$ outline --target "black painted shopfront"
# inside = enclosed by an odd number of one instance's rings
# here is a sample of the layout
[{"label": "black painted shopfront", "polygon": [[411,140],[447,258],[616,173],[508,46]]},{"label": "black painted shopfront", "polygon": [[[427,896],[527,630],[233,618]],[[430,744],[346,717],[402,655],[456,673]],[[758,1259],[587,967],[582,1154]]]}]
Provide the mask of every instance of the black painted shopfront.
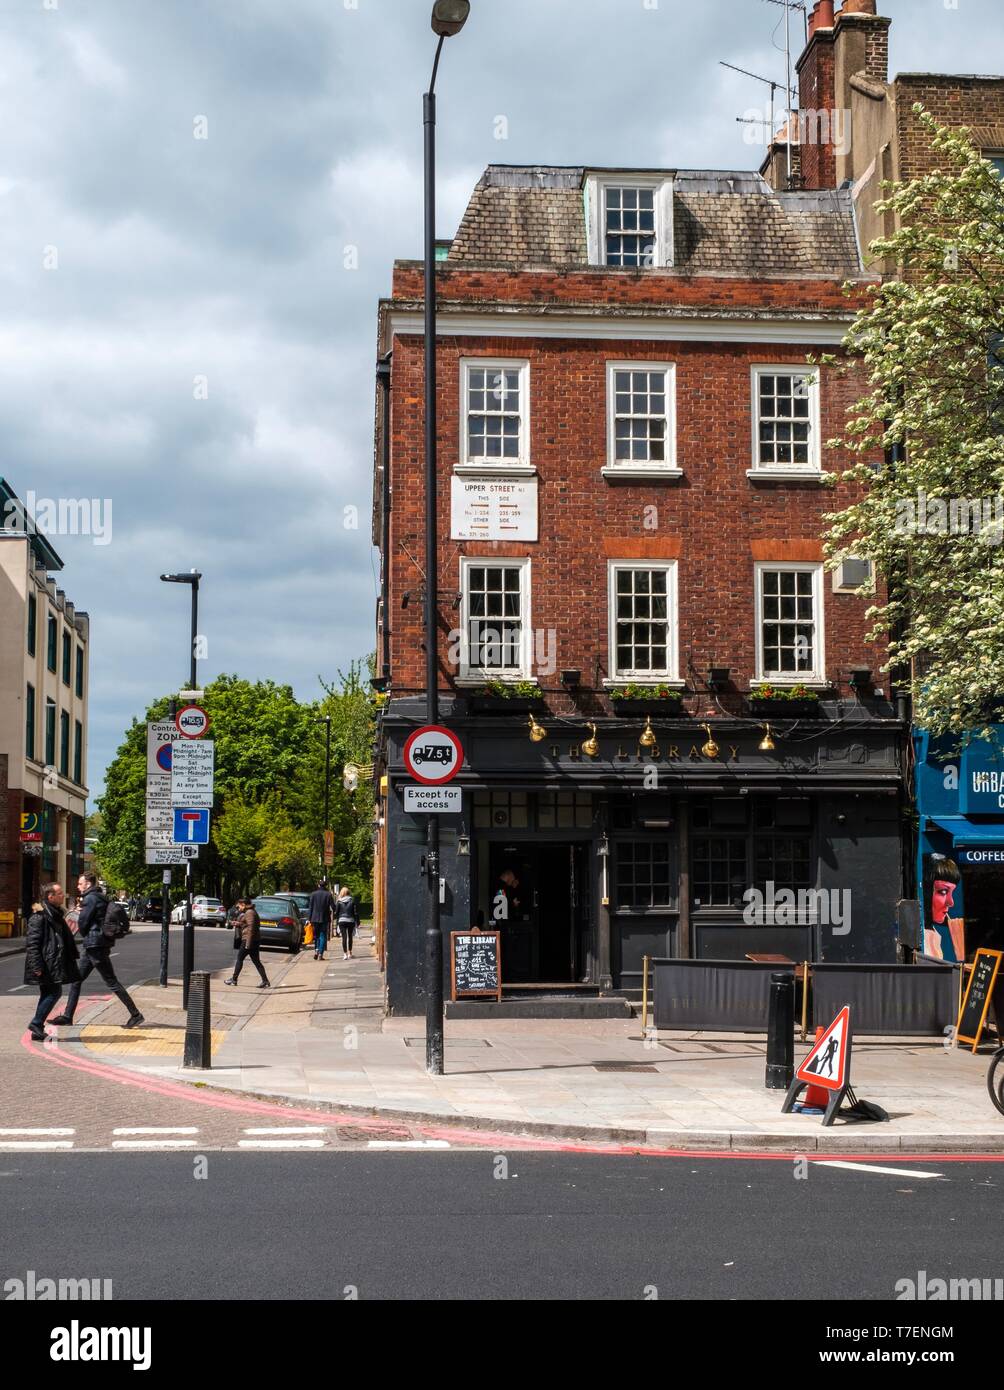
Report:
[{"label": "black painted shopfront", "polygon": [[[706,756],[707,736],[695,720],[656,720],[657,748],[639,746],[643,723],[597,719],[598,755],[582,751],[590,731],[579,718],[546,719],[547,739],[531,743],[525,717],[471,715],[463,698],[444,702],[441,720],[459,735],[465,750],[461,814],[441,817],[443,933],[468,929],[478,916],[501,931],[503,989],[580,990],[638,996],[645,956],[742,960],[749,952],[778,952],[796,960],[890,962],[896,958],[896,902],[903,894],[901,726],[887,706],[822,709],[830,717],[776,724],[773,751],[762,751],[762,726],[749,720],[719,719],[712,727],[718,756]],[[421,966],[425,925],[424,824],[402,809],[403,744],[423,721],[421,700],[391,701],[381,714],[386,781],[379,810],[383,819],[388,1003],[394,1014],[422,1013]],[[785,889],[793,896],[795,911],[770,906]],[[766,905],[758,917],[747,894],[759,890]]]}]

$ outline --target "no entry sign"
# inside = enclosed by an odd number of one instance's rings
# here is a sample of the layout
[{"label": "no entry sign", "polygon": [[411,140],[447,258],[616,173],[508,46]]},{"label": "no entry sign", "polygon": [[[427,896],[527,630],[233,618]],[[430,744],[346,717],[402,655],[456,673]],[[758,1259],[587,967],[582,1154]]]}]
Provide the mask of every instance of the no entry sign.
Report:
[{"label": "no entry sign", "polygon": [[464,763],[463,750],[458,737],[450,730],[437,726],[426,726],[416,731],[409,737],[404,750],[404,761],[408,773],[424,785],[435,786],[445,785],[456,777]]}]

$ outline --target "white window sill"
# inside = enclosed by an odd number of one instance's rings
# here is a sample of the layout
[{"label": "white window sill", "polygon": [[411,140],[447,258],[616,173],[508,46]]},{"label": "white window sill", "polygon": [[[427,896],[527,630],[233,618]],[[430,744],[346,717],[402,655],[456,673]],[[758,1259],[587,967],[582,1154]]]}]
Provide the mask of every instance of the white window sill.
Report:
[{"label": "white window sill", "polygon": [[629,685],[650,688],[664,687],[676,690],[686,690],[686,681],[677,678],[667,677],[623,677],[603,679],[602,687],[607,690],[619,690],[624,689]]},{"label": "white window sill", "polygon": [[454,684],[458,689],[466,689],[481,690],[490,683],[512,686],[530,679],[527,675],[510,672],[503,674],[496,672],[492,672],[479,677],[471,674],[464,675],[455,679]]},{"label": "white window sill", "polygon": [[[809,690],[826,691],[832,689],[832,684],[824,677],[812,677],[786,678],[778,676],[765,675],[755,678],[755,686],[768,685],[783,689],[790,689],[796,686],[802,686]],[[752,694],[755,687],[751,686],[747,693]]]},{"label": "white window sill", "polygon": [[754,467],[746,470],[746,476],[753,481],[786,481],[793,480],[822,482],[824,475],[820,468],[790,467]]},{"label": "white window sill", "polygon": [[534,465],[519,463],[468,463],[455,465],[454,472],[457,476],[509,478],[520,477],[533,477],[537,475],[537,469]]},{"label": "white window sill", "polygon": [[652,465],[608,464],[601,469],[601,475],[608,480],[619,479],[654,481],[682,479],[685,472],[680,468],[672,466]]}]

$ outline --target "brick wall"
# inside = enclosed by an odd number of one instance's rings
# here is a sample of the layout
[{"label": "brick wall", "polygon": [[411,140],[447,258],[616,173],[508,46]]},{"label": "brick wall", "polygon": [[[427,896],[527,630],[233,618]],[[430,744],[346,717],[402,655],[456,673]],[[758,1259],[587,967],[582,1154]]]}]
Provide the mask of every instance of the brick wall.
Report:
[{"label": "brick wall", "polygon": [[[557,632],[557,667],[581,669],[584,686],[595,687],[608,672],[607,557],[653,555],[679,559],[680,675],[687,678],[689,662],[704,673],[710,664],[729,666],[740,684],[754,673],[754,546],[767,546],[762,558],[817,558],[824,513],[838,508],[843,496],[811,483],[754,483],[746,477],[752,454],[750,368],[753,363],[806,362],[804,346],[699,343],[443,338],[439,350],[439,440],[440,668],[447,688],[447,633],[461,621],[451,604],[458,589],[461,555],[532,557],[532,626]],[[482,355],[526,359],[530,362],[531,460],[539,472],[539,544],[460,543],[450,539],[450,481],[460,448],[460,358]],[[424,686],[423,621],[419,592],[424,561],[422,338],[395,338],[392,392],[392,510],[389,614],[394,692],[418,691]],[[686,475],[677,482],[609,483],[599,473],[607,459],[606,362],[613,359],[676,362],[677,460]],[[866,643],[865,601],[833,593],[825,576],[826,668],[832,678],[856,665],[879,669],[884,655]],[[824,441],[841,431],[847,408],[860,393],[852,380],[824,367],[821,397],[821,436]],[[824,467],[838,467],[841,455],[824,455]],[[413,596],[407,609],[400,605],[406,589]],[[557,686],[556,675],[541,684]]]},{"label": "brick wall", "polygon": [[[809,112],[831,112],[836,105],[835,92],[835,71],[834,30],[828,29],[814,33],[798,64],[800,115]],[[808,190],[834,188],[837,182],[834,147],[830,142],[814,141],[810,139],[801,145],[801,170],[804,188]]]},{"label": "brick wall", "polygon": [[920,103],[944,125],[971,127],[973,141],[984,150],[1004,151],[1004,79],[917,75],[897,78],[895,82],[901,178],[908,181],[938,167],[939,157],[931,148],[930,137],[911,108],[916,102]]}]

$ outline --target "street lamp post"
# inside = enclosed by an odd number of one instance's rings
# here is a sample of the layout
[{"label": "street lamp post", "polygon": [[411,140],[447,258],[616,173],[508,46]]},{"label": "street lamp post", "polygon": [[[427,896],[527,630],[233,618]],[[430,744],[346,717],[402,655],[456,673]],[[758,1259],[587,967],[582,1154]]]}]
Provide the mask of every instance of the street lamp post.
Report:
[{"label": "street lamp post", "polygon": [[[328,866],[324,862],[325,837],[330,827],[330,782],[331,762],[330,758],[331,742],[331,715],[316,718],[314,722],[318,724],[325,723],[326,729],[325,795],[324,800],[324,826],[322,834],[322,869],[326,870]],[[323,872],[322,877],[327,879],[327,873]]]},{"label": "street lamp post", "polygon": [[[435,726],[439,720],[438,681],[437,457],[436,348],[436,78],[445,39],[459,34],[470,14],[470,0],[436,0],[432,15],[432,29],[439,37],[429,90],[424,96],[425,202],[425,259],[424,274],[425,328],[425,492],[426,507],[425,588],[426,702],[428,723]],[[443,942],[440,918],[439,875],[440,842],[438,816],[431,814],[427,818],[426,870],[428,890],[425,966],[426,1020],[426,1065],[429,1075],[444,1074],[443,984]]]},{"label": "street lamp post", "polygon": [[[197,677],[198,604],[201,573],[193,569],[189,574],[161,574],[161,582],[191,585],[190,685],[189,690],[198,690]],[[191,859],[185,861],[187,903],[183,939],[183,1007],[187,1008],[191,975],[194,967],[193,879]],[[165,891],[162,915],[161,983],[166,985],[167,963],[167,943],[170,915],[169,897]],[[176,712],[173,700],[172,715]]]}]

